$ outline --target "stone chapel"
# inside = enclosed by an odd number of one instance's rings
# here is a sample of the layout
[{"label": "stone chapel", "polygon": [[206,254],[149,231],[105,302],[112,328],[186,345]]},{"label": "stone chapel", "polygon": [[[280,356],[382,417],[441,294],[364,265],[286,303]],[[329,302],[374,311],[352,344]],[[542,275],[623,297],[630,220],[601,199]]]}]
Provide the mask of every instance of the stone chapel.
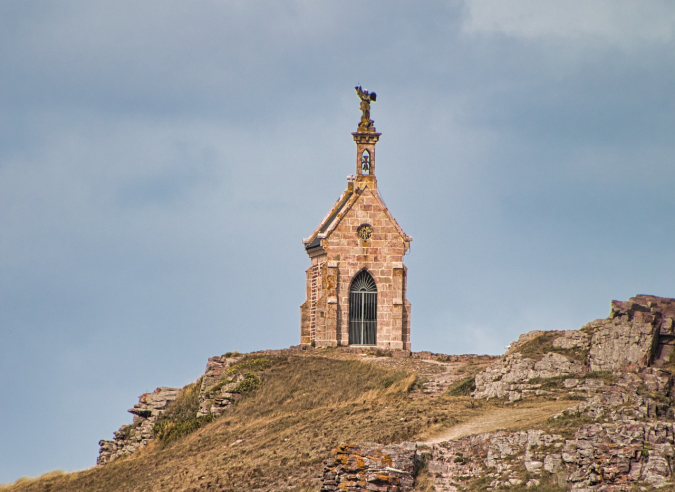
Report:
[{"label": "stone chapel", "polygon": [[311,235],[302,241],[312,264],[306,271],[306,300],[301,306],[301,344],[319,347],[338,346],[371,347],[392,350],[411,350],[410,333],[410,315],[411,305],[406,298],[407,269],[403,263],[403,257],[409,249],[412,237],[406,235],[389,211],[379,193],[377,186],[375,148],[381,133],[377,133],[370,115],[370,103],[376,101],[376,93],[363,90],[360,86],[355,88],[361,100],[362,117],[356,132],[352,133],[356,146],[356,175],[347,176],[347,188]]}]

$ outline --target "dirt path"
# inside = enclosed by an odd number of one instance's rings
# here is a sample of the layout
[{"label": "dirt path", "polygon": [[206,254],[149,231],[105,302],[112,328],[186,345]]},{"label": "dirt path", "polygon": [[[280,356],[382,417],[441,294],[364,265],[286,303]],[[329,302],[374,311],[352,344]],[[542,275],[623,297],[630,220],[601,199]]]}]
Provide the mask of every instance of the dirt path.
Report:
[{"label": "dirt path", "polygon": [[421,444],[432,444],[461,438],[466,436],[502,430],[516,430],[534,427],[544,422],[553,415],[567,408],[574,406],[574,402],[566,401],[551,401],[549,402],[539,402],[535,405],[531,405],[493,410],[488,413],[481,415],[448,429],[436,436],[420,443]]}]

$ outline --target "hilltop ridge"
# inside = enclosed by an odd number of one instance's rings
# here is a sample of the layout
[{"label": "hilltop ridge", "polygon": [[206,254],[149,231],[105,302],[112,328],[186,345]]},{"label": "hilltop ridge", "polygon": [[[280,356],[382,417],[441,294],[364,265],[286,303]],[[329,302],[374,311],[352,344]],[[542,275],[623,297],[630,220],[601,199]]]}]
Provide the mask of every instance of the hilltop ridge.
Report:
[{"label": "hilltop ridge", "polygon": [[675,299],[640,295],[623,302],[613,301],[609,318],[592,321],[578,330],[529,332],[520,336],[502,357],[395,352],[341,348],[299,348],[243,354],[230,353],[210,358],[204,375],[184,388],[162,388],[143,396],[131,410],[135,422],[118,429],[112,441],[102,441],[98,467],[69,474],[54,473],[0,487],[1,492],[55,491],[252,490],[334,491],[341,490],[415,491],[540,490],[611,491],[674,489],[675,429],[674,392]]}]

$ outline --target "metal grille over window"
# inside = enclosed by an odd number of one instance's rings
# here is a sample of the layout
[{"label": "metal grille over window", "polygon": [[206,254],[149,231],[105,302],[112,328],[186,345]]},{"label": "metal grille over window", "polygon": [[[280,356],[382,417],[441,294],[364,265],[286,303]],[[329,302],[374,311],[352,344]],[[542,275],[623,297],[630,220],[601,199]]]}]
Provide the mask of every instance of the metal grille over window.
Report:
[{"label": "metal grille over window", "polygon": [[353,280],[350,291],[349,318],[349,341],[350,345],[376,345],[377,305],[377,288],[374,280],[368,272],[363,269]]}]

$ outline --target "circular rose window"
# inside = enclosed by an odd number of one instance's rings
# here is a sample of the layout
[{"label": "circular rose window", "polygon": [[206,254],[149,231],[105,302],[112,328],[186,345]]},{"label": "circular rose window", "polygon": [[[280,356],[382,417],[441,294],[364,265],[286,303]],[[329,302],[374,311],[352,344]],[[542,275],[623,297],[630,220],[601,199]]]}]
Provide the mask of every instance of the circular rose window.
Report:
[{"label": "circular rose window", "polygon": [[358,237],[364,241],[366,241],[370,239],[372,235],[373,231],[371,226],[367,224],[363,224],[365,225],[361,225],[357,230],[357,233]]}]

